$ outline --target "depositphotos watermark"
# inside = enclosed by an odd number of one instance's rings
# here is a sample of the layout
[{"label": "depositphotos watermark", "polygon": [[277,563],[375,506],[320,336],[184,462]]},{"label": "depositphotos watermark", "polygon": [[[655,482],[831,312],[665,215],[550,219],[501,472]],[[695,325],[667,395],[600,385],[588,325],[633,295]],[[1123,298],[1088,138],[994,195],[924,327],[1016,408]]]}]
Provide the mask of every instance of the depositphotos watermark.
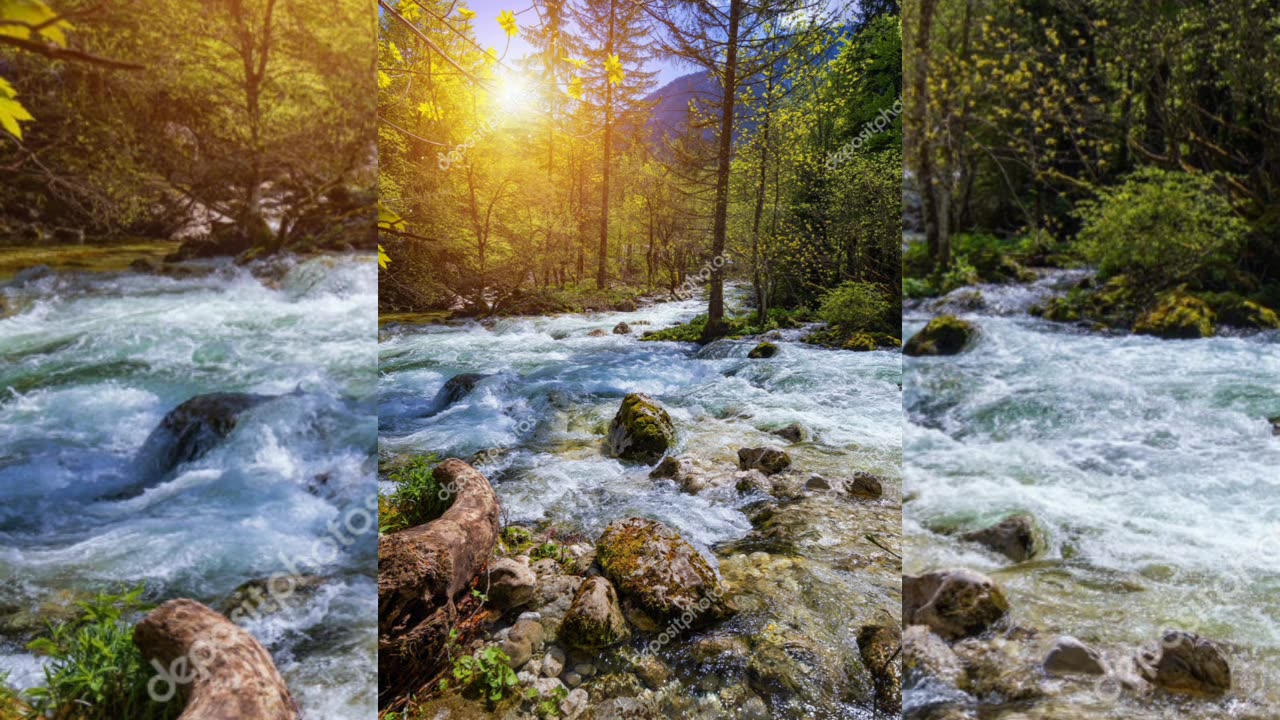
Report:
[{"label": "depositphotos watermark", "polygon": [[864,124],[859,134],[846,143],[839,149],[828,154],[826,161],[826,167],[829,171],[834,170],[852,158],[855,153],[874,137],[890,128],[895,120],[904,113],[904,104],[902,98],[898,98],[891,108],[882,109],[876,117]]},{"label": "depositphotos watermark", "polygon": [[[211,635],[197,639],[185,655],[174,659],[167,667],[154,658],[150,662],[156,673],[148,682],[147,691],[153,701],[163,703],[173,699],[181,687],[210,677],[210,669],[220,654],[237,641],[239,629],[237,624],[245,619],[256,620],[264,614],[287,609],[305,568],[320,570],[337,561],[343,551],[356,543],[361,537],[377,532],[377,495],[373,494],[364,506],[358,506],[329,522],[326,533],[311,546],[310,553],[304,556],[281,555],[283,570],[270,576],[265,584],[266,592],[256,586],[245,590],[247,597],[226,615],[234,625],[222,625]],[[232,688],[238,687],[239,678],[234,678]]]},{"label": "depositphotos watermark", "polygon": [[729,263],[727,254],[722,253],[705,262],[697,274],[687,277],[681,285],[673,291],[673,295],[680,300],[687,300],[695,296],[701,286],[710,281],[715,271],[724,267]]}]

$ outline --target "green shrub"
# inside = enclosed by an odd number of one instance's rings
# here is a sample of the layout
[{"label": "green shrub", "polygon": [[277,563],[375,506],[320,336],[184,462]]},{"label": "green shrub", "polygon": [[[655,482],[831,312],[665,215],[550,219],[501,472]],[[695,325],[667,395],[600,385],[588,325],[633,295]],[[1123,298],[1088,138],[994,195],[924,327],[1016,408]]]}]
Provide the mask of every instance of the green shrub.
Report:
[{"label": "green shrub", "polygon": [[397,464],[386,473],[386,478],[397,486],[390,496],[379,496],[379,516],[380,532],[389,533],[420,525],[440,517],[453,503],[454,495],[434,477],[434,471],[439,459],[434,454],[419,457]]},{"label": "green shrub", "polygon": [[46,686],[27,691],[35,717],[70,718],[81,720],[166,720],[177,717],[181,709],[179,702],[157,703],[150,698],[147,687],[154,673],[132,642],[132,624],[126,620],[149,609],[140,600],[142,588],[117,595],[100,594],[93,599],[79,604],[84,613],[74,621],[50,627],[48,636],[33,641],[27,646],[31,651],[50,658],[45,668]]},{"label": "green shrub", "polygon": [[951,267],[941,278],[941,289],[943,293],[948,293],[959,288],[980,284],[983,280],[977,269],[969,263],[965,256],[955,256]]},{"label": "green shrub", "polygon": [[1156,289],[1172,287],[1193,280],[1211,268],[1232,261],[1248,230],[1245,222],[1237,216],[1228,200],[1216,190],[1213,177],[1149,168],[1132,173],[1122,184],[1101,191],[1097,200],[1080,203],[1076,212],[1083,225],[1076,244],[1086,259],[1097,265],[1103,278],[1125,273],[1144,287]]},{"label": "green shrub", "polygon": [[829,292],[823,299],[818,314],[819,318],[830,325],[849,331],[868,331],[882,327],[891,308],[891,299],[880,287],[871,283],[851,281],[845,283]]},{"label": "green shrub", "polygon": [[502,700],[506,693],[516,686],[518,682],[515,671],[510,667],[510,658],[497,647],[489,646],[474,655],[463,655],[454,660],[453,675],[460,689],[477,691],[492,704]]},{"label": "green shrub", "polygon": [[929,281],[915,277],[903,277],[903,296],[908,299],[917,299],[934,297],[939,294],[937,290]]}]

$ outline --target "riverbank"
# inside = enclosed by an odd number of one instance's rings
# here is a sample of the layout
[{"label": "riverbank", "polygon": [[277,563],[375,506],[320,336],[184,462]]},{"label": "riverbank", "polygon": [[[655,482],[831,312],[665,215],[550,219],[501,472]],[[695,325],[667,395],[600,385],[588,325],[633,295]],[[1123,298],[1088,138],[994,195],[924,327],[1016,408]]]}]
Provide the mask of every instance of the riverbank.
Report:
[{"label": "riverbank", "polygon": [[[371,254],[273,258],[268,266],[239,267],[229,260],[200,261],[190,271],[164,275],[94,266],[91,271],[48,268],[0,288],[11,313],[0,320],[0,388],[0,541],[1,574],[23,580],[0,589],[0,670],[21,690],[42,685],[44,659],[25,648],[49,620],[67,619],[89,595],[141,586],[146,603],[188,596],[225,612],[235,607],[237,593],[280,572],[307,577],[287,609],[252,614],[242,625],[268,648],[304,711],[323,717],[360,719],[374,712],[373,569],[377,541],[371,531],[344,544],[335,557],[318,552],[336,523],[368,506],[373,494],[376,378],[370,344],[375,335],[376,268]],[[173,444],[164,431],[183,420],[220,428],[194,447]],[[115,268],[135,250],[102,253]]]},{"label": "riverbank", "polygon": [[[1269,419],[1280,413],[1278,333],[1264,331],[1177,342],[1051,322],[1031,316],[1027,310],[1068,294],[1089,271],[1039,271],[1036,282],[958,289],[943,298],[917,301],[908,311],[904,332],[909,338],[935,315],[949,313],[973,324],[978,334],[958,356],[913,358],[906,363],[907,454],[905,522],[908,575],[963,567],[987,574],[1007,599],[1008,615],[996,628],[995,639],[954,644],[953,650],[986,671],[939,685],[908,674],[907,705],[916,710],[948,706],[982,714],[1015,711],[1025,717],[1154,718],[1181,716],[1217,719],[1265,717],[1279,704],[1280,614],[1274,528],[1279,516],[1274,468],[1280,465],[1280,447]],[[1198,699],[1170,694],[1144,678],[1134,657],[1160,643],[1167,630],[1189,631],[1216,643],[1230,668],[1230,689],[1219,697]],[[1029,517],[1042,543],[1026,557],[997,553],[982,530],[1018,514]],[[1046,676],[1044,666],[1060,636],[1073,636],[1090,648],[1100,663],[1088,672]]]},{"label": "riverbank", "polygon": [[[900,609],[900,356],[893,352],[847,353],[805,345],[794,330],[773,338],[778,354],[766,359],[749,358],[759,339],[720,340],[701,348],[689,342],[639,342],[642,333],[691,321],[703,308],[699,300],[657,304],[631,312],[510,318],[458,326],[383,326],[380,452],[385,460],[430,454],[468,459],[495,484],[508,534],[493,560],[528,567],[534,600],[488,618],[465,637],[461,655],[523,637],[531,620],[541,627],[527,657],[518,657],[519,692],[536,689],[538,702],[519,700],[497,709],[436,688],[424,677],[420,708],[428,714],[446,708],[491,717],[533,717],[539,702],[555,697],[589,718],[627,709],[647,718],[719,717],[730,708],[751,708],[755,717],[863,718],[890,715],[873,675],[884,669],[860,655],[858,635],[865,628],[883,626],[892,639]],[[593,652],[576,649],[563,637],[562,619],[586,579],[599,572],[602,538],[609,527],[632,517],[660,522],[696,550],[738,610],[727,619],[669,634],[641,666],[633,662],[664,630],[627,616],[628,639]],[[669,477],[655,477],[654,463],[613,458],[607,442],[611,422],[628,393],[643,393],[669,413],[676,439],[668,454],[682,458]],[[777,446],[791,463],[775,476],[742,469],[738,449]],[[879,493],[851,481],[875,475]],[[625,587],[618,591],[624,605],[633,601]],[[451,379],[466,375],[466,388]]]}]

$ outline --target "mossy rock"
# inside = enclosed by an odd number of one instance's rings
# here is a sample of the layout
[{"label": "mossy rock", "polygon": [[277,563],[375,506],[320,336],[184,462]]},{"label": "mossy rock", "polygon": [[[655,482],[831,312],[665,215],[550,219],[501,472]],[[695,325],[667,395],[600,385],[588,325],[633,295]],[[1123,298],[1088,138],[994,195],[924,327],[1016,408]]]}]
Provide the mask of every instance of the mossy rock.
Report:
[{"label": "mossy rock", "polygon": [[927,326],[908,341],[903,350],[904,354],[911,356],[929,356],[956,355],[968,349],[977,338],[979,331],[976,325],[951,315],[944,315],[933,319]]},{"label": "mossy rock", "polygon": [[703,557],[673,529],[657,521],[641,518],[631,518],[610,523],[597,543],[597,560],[604,573],[622,595],[638,606],[642,611],[662,624],[677,618],[686,619],[691,627],[700,627],[730,616],[737,611],[718,577]]},{"label": "mossy rock", "polygon": [[621,610],[617,594],[612,584],[604,576],[594,576],[583,581],[575,594],[570,607],[560,627],[559,636],[564,643],[573,648],[590,650],[607,648],[623,642],[630,638],[631,632]]},{"label": "mossy rock", "polygon": [[771,358],[777,355],[779,351],[779,347],[775,344],[770,342],[762,342],[748,353],[748,359],[766,359]]},{"label": "mossy rock", "polygon": [[843,345],[843,349],[848,351],[863,352],[876,350],[879,344],[874,336],[868,333],[860,332],[852,335],[847,339]]},{"label": "mossy rock", "polygon": [[1156,306],[1141,316],[1133,328],[1135,334],[1149,335],[1167,339],[1194,339],[1212,337],[1215,333],[1214,323],[1216,316],[1212,309],[1203,300],[1182,291],[1175,291],[1162,296]]},{"label": "mossy rock", "polygon": [[1263,330],[1280,329],[1280,318],[1272,309],[1234,293],[1210,294],[1200,296],[1214,312],[1221,324],[1239,328]]},{"label": "mossy rock", "polygon": [[627,395],[609,427],[609,443],[611,455],[620,459],[655,464],[675,442],[674,426],[668,413],[654,400],[643,394],[634,393]]}]

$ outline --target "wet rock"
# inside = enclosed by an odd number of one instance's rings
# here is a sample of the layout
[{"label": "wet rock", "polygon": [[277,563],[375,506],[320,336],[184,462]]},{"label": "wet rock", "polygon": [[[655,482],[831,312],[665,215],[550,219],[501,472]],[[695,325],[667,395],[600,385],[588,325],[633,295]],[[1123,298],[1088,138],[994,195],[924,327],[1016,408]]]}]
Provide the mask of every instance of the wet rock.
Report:
[{"label": "wet rock", "polygon": [[270,396],[244,393],[214,393],[194,397],[184,402],[165,416],[157,428],[149,435],[137,457],[139,462],[151,478],[163,476],[182,464],[197,461],[231,435],[244,413],[270,399]]},{"label": "wet rock", "polygon": [[968,349],[976,339],[979,333],[978,328],[974,324],[951,315],[944,315],[933,319],[928,325],[908,341],[903,349],[903,354],[909,356],[935,356],[956,355]]},{"label": "wet rock", "polygon": [[575,671],[571,670],[563,674],[563,681],[566,686],[572,688],[576,688],[583,683],[583,677]]},{"label": "wet rock", "polygon": [[649,653],[644,653],[632,664],[631,670],[649,688],[655,690],[665,685],[670,677],[670,670],[659,658]]},{"label": "wet rock", "polygon": [[953,649],[964,665],[967,677],[966,691],[980,698],[1005,702],[1016,702],[1036,700],[1045,694],[1040,687],[1037,668],[1024,660],[1022,644],[1001,638],[984,639],[970,638],[955,644]]},{"label": "wet rock", "polygon": [[769,700],[777,716],[792,717],[802,710],[814,713],[819,717],[835,716],[832,700],[835,691],[848,680],[832,656],[819,646],[809,634],[772,625],[765,627],[754,639],[747,665],[747,678],[750,688]]},{"label": "wet rock", "polygon": [[1156,306],[1139,317],[1133,328],[1135,334],[1150,335],[1166,339],[1193,339],[1210,337],[1215,334],[1214,324],[1216,317],[1212,309],[1201,299],[1181,291],[1167,294],[1161,297]]},{"label": "wet rock", "polygon": [[581,584],[561,625],[559,633],[560,639],[569,646],[580,649],[600,649],[616,645],[630,638],[630,629],[620,609],[617,594],[612,584],[604,576],[589,577]]},{"label": "wet rock", "polygon": [[964,668],[959,658],[945,640],[933,633],[928,627],[921,625],[910,625],[902,633],[902,668],[906,687],[911,688],[926,684],[930,681],[954,688],[961,688],[965,683],[965,675]]},{"label": "wet rock", "polygon": [[806,481],[805,488],[809,490],[818,491],[828,491],[832,489],[832,484],[820,475],[813,475]]},{"label": "wet rock", "polygon": [[734,477],[736,490],[743,495],[757,494],[769,494],[772,489],[772,483],[766,475],[758,470],[753,469],[735,473]]},{"label": "wet rock", "polygon": [[902,630],[893,622],[883,622],[863,626],[858,633],[858,644],[860,656],[864,665],[870,673],[874,681],[877,708],[892,713],[901,707],[902,699],[902,679],[899,661],[902,647]]},{"label": "wet rock", "polygon": [[1057,676],[1077,674],[1090,675],[1105,675],[1107,670],[1101,656],[1097,651],[1072,636],[1064,636],[1057,639],[1044,661],[1043,666],[1046,673]]},{"label": "wet rock", "polygon": [[601,328],[597,328],[588,333],[588,337],[607,337],[609,334],[609,332]]},{"label": "wet rock", "polygon": [[719,579],[703,557],[672,529],[656,521],[640,518],[632,518],[611,523],[597,542],[597,559],[605,575],[616,587],[619,593],[631,599],[640,609],[660,622],[691,614],[690,626],[698,627],[725,618],[736,612],[736,608],[727,597]]},{"label": "wet rock", "polygon": [[990,527],[963,534],[962,539],[971,542],[975,542],[1016,562],[1023,562],[1033,559],[1045,551],[1047,544],[1043,531],[1029,514],[1015,514]]},{"label": "wet rock", "polygon": [[1190,632],[1169,630],[1164,633],[1159,643],[1140,652],[1136,659],[1139,672],[1144,679],[1162,689],[1176,693],[1214,697],[1223,695],[1231,689],[1231,671],[1221,645]]},{"label": "wet rock", "polygon": [[670,416],[656,401],[642,394],[634,393],[626,396],[609,429],[609,445],[612,456],[627,460],[649,463],[656,463],[675,442],[675,431]]},{"label": "wet rock", "polygon": [[597,702],[617,698],[629,698],[636,697],[645,691],[638,677],[628,673],[611,673],[599,677],[588,683],[587,688],[592,698]]},{"label": "wet rock", "polygon": [[580,717],[586,711],[589,700],[589,694],[581,688],[570,691],[567,697],[561,702],[560,707],[561,717],[565,720],[575,720]]},{"label": "wet rock", "polygon": [[773,343],[769,342],[762,342],[750,351],[748,355],[748,359],[767,359],[776,356],[779,351],[779,347]]},{"label": "wet rock", "polygon": [[538,581],[536,573],[527,565],[511,558],[500,558],[489,565],[488,596],[493,606],[500,610],[506,610],[526,605],[534,599]]},{"label": "wet rock", "polygon": [[92,600],[92,595],[85,592],[68,589],[63,589],[35,603],[6,603],[0,606],[0,637],[16,640],[24,644],[42,632],[47,631],[49,624],[59,625],[74,621],[84,613],[79,603]]},{"label": "wet rock", "polygon": [[808,428],[797,422],[772,431],[773,434],[784,439],[793,444],[804,442],[808,439],[809,435]]},{"label": "wet rock", "polygon": [[909,625],[925,625],[944,639],[953,640],[980,634],[1007,615],[1009,607],[1003,593],[991,579],[977,572],[965,569],[952,569],[928,573],[920,576],[903,576],[903,621]]},{"label": "wet rock", "polygon": [[521,669],[531,659],[533,651],[531,644],[527,640],[519,641],[508,638],[499,643],[499,648],[509,659],[509,664],[512,669]]},{"label": "wet rock", "polygon": [[706,481],[695,474],[691,458],[667,456],[650,472],[649,477],[655,479],[671,479],[679,485],[682,490],[694,495],[707,487]]},{"label": "wet rock", "polygon": [[768,475],[779,473],[791,465],[791,457],[786,451],[775,446],[767,446],[756,448],[743,448],[738,450],[738,462],[740,470],[758,470]]},{"label": "wet rock", "polygon": [[871,473],[856,472],[853,476],[843,481],[840,486],[844,493],[853,497],[865,499],[877,499],[883,496],[883,483],[881,478]]},{"label": "wet rock", "polygon": [[574,665],[574,671],[581,675],[584,679],[593,677],[596,673],[596,668],[592,663],[581,662]]},{"label": "wet rock", "polygon": [[328,578],[311,575],[294,574],[290,575],[275,575],[246,582],[235,589],[218,610],[234,622],[239,622],[241,618],[254,618],[279,612],[284,609],[302,604],[327,582]]},{"label": "wet rock", "polygon": [[447,381],[435,397],[434,402],[435,407],[441,410],[450,406],[468,396],[481,381],[492,375],[473,373],[465,373],[454,376]]},{"label": "wet rock", "polygon": [[1272,426],[1274,436],[1275,435],[1280,436],[1280,416],[1269,418],[1269,421]]},{"label": "wet rock", "polygon": [[613,328],[612,333],[616,335],[624,335],[632,333],[632,328],[625,322],[620,322]]},{"label": "wet rock", "polygon": [[561,675],[564,669],[567,658],[564,650],[557,646],[549,648],[543,660],[541,670],[542,675],[548,677],[557,677]]}]

